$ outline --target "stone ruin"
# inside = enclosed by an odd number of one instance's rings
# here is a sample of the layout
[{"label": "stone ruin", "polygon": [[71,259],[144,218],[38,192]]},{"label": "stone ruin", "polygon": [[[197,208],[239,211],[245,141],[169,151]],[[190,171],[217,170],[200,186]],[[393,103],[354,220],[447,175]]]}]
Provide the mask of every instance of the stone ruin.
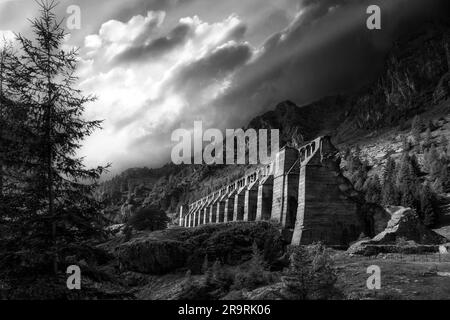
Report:
[{"label": "stone ruin", "polygon": [[352,185],[342,174],[340,168],[340,159],[338,151],[332,144],[330,136],[324,136],[307,143],[298,149],[285,146],[274,158],[270,165],[258,168],[253,172],[209,195],[190,204],[187,210],[180,209],[180,226],[190,228],[206,224],[223,223],[238,221],[272,221],[278,223],[286,239],[294,245],[309,244],[320,241],[328,245],[346,245],[358,239],[361,234],[372,236],[384,230],[390,217],[381,207],[366,204],[363,198],[354,190]]}]

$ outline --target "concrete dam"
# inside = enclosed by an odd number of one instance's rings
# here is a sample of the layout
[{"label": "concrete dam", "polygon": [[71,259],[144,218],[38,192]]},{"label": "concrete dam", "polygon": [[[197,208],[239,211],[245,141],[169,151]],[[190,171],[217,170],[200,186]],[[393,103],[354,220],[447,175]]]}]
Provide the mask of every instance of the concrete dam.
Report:
[{"label": "concrete dam", "polygon": [[187,209],[181,208],[179,225],[183,227],[192,228],[207,224],[224,223],[239,221],[259,221],[263,220],[275,222],[279,225],[285,238],[294,245],[309,244],[319,241],[329,245],[345,245],[357,239],[361,233],[367,232],[367,224],[373,229],[376,223],[367,221],[361,214],[361,204],[350,196],[356,192],[345,177],[341,174],[339,152],[332,144],[330,136],[324,136],[307,143],[299,148],[285,147],[279,151],[269,165],[258,168],[234,182],[190,204]]}]

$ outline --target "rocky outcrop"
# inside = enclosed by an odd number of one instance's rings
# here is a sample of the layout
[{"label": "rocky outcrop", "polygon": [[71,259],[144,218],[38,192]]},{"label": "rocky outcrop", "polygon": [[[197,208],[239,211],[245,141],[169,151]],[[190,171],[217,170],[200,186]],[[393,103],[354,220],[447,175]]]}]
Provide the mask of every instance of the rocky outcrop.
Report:
[{"label": "rocky outcrop", "polygon": [[433,93],[433,101],[436,105],[437,104],[449,98],[450,98],[450,72],[448,72],[442,77]]},{"label": "rocky outcrop", "polygon": [[286,297],[283,293],[284,287],[284,283],[280,282],[271,285],[259,288],[249,292],[244,292],[242,295],[244,299],[249,300],[284,300],[287,298]]},{"label": "rocky outcrop", "polygon": [[150,274],[163,274],[181,267],[183,267],[187,259],[189,252],[185,246],[180,241],[166,240],[158,240],[156,241],[152,239],[145,240],[137,239],[119,246],[115,252],[122,268],[138,272]]},{"label": "rocky outcrop", "polygon": [[386,210],[391,214],[391,218],[388,223],[387,228],[371,240],[379,244],[385,244],[394,243],[400,239],[411,240],[419,244],[430,245],[446,243],[448,240],[429,229],[421,222],[416,212],[410,208],[396,207],[390,207]]},{"label": "rocky outcrop", "polygon": [[278,228],[267,222],[235,223],[208,225],[193,229],[176,228],[150,233],[142,233],[130,241],[117,246],[111,245],[113,253],[118,259],[123,270],[127,270],[147,274],[164,274],[181,268],[190,270],[195,274],[200,272],[207,255],[209,261],[220,260],[223,264],[238,265],[250,259],[252,254],[252,247],[255,242],[270,267],[277,268],[286,248]]},{"label": "rocky outcrop", "polygon": [[371,239],[370,238],[359,241],[353,244],[347,251],[349,254],[374,255],[381,253],[394,253],[417,254],[429,252],[439,252],[439,246],[449,241],[446,238],[429,229],[423,225],[415,211],[409,208],[399,207],[389,207],[386,211],[391,214],[391,218],[388,223],[386,229]]}]

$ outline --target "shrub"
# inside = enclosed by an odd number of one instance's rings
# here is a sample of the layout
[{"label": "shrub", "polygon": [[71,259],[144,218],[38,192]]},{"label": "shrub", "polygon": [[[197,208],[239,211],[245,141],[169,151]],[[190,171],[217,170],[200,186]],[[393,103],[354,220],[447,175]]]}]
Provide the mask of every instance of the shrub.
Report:
[{"label": "shrub", "polygon": [[333,266],[333,262],[327,253],[325,247],[321,243],[306,247],[302,246],[293,248],[290,260],[290,267],[283,279],[284,287],[284,294],[287,298],[295,300],[304,300],[327,299],[331,298],[335,295],[337,291],[334,286],[337,280],[336,272]]},{"label": "shrub", "polygon": [[402,247],[408,246],[409,244],[408,240],[404,237],[400,237],[396,239],[396,245]]},{"label": "shrub", "polygon": [[233,281],[233,277],[231,273],[226,269],[224,267],[220,261],[221,260],[216,260],[212,267],[212,278],[216,285],[217,285],[226,290],[228,290],[231,285]]},{"label": "shrub", "polygon": [[266,264],[263,257],[255,242],[252,248],[252,258],[249,263],[248,269],[237,273],[234,280],[233,289],[242,289],[253,290],[257,288],[268,284],[272,282],[272,278],[270,272],[266,271]]},{"label": "shrub", "polygon": [[158,230],[162,230],[167,228],[167,223],[170,221],[165,212],[158,208],[154,207],[147,207],[139,210],[129,218],[128,223],[130,225],[135,229],[139,231],[146,230],[153,231]]}]

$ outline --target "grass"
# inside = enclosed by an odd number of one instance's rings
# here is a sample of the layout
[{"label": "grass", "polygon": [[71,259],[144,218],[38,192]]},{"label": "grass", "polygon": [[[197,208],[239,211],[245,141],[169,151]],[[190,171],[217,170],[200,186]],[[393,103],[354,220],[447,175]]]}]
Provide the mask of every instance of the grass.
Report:
[{"label": "grass", "polygon": [[[446,276],[439,276],[436,272],[450,272],[450,262],[439,262],[437,255],[433,260],[428,255],[428,261],[417,256],[412,256],[404,255],[402,260],[387,256],[372,259],[372,258],[356,256],[351,257],[342,252],[337,252],[333,257],[335,261],[338,272],[338,278],[337,287],[342,290],[345,295],[352,299],[419,300],[450,299],[450,277]],[[381,271],[381,290],[374,291],[367,289],[366,282],[370,275],[366,273],[367,268],[372,265],[376,265],[380,267]]]}]

